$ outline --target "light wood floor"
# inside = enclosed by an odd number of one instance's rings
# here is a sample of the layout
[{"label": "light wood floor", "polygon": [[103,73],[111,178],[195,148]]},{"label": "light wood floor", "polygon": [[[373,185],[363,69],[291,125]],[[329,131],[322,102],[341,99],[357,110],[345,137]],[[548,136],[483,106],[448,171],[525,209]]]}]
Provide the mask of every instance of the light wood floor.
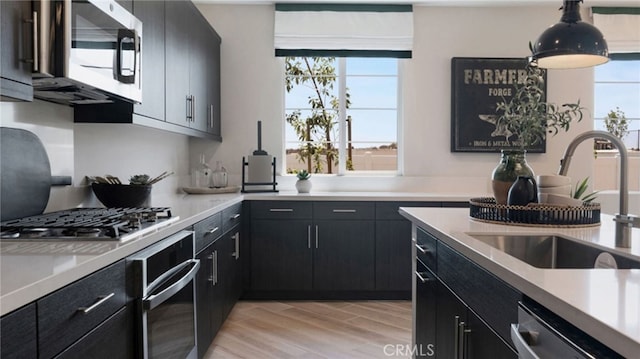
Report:
[{"label": "light wood floor", "polygon": [[411,301],[240,301],[236,305],[205,355],[205,359],[234,358],[328,358],[332,359],[371,358],[401,358],[410,356],[405,354],[411,341]]}]

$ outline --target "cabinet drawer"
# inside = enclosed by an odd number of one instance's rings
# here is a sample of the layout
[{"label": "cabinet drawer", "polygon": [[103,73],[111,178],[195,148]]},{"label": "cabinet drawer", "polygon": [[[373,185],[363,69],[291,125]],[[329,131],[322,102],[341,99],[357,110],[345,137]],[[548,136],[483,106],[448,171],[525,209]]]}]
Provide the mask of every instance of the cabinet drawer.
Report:
[{"label": "cabinet drawer", "polygon": [[195,237],[195,248],[196,253],[206,247],[217,239],[221,236],[223,232],[222,221],[222,214],[223,213],[219,212],[199,222],[194,225]]},{"label": "cabinet drawer", "polygon": [[417,239],[416,247],[416,251],[418,259],[428,267],[433,272],[437,273],[437,242],[435,238],[421,229],[417,227],[416,234]]},{"label": "cabinet drawer", "polygon": [[125,261],[123,260],[86,277],[55,292],[37,301],[38,346],[41,358],[49,358],[57,354],[94,328],[125,305],[126,301],[125,284]]},{"label": "cabinet drawer", "polygon": [[400,202],[376,202],[375,207],[375,216],[376,220],[407,220],[405,217],[401,216],[398,212],[399,207],[440,207],[441,202],[425,202],[405,201]]},{"label": "cabinet drawer", "polygon": [[375,219],[375,202],[362,202],[340,201],[331,201],[329,202],[314,202],[313,205],[314,219],[346,220],[365,219]]},{"label": "cabinet drawer", "polygon": [[270,219],[311,219],[312,215],[312,206],[311,202],[297,201],[253,201],[251,204],[251,218]]},{"label": "cabinet drawer", "polygon": [[14,311],[4,316],[0,320],[0,339],[1,343],[0,350],[1,357],[4,359],[20,359],[37,358],[36,321],[36,305],[32,303],[24,307]]},{"label": "cabinet drawer", "polygon": [[225,233],[236,225],[240,223],[241,219],[242,209],[242,203],[237,203],[226,209],[222,213],[222,223],[223,233]]}]

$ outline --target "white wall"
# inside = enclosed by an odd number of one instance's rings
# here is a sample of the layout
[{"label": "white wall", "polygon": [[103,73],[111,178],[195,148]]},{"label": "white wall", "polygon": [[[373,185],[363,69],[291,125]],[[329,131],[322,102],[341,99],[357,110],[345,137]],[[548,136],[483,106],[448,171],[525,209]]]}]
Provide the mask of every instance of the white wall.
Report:
[{"label": "white wall", "polygon": [[[74,187],[54,188],[48,210],[95,204],[83,181],[84,176],[110,173],[125,179],[137,173],[157,174],[171,169],[177,174],[154,187],[151,205],[162,205],[164,198],[181,195],[178,187],[188,185],[188,169],[196,163],[199,153],[205,153],[211,166],[220,159],[229,171],[231,184],[240,184],[241,159],[257,148],[256,121],[263,120],[263,148],[276,156],[281,164],[283,156],[283,64],[273,54],[273,7],[264,5],[197,5],[222,37],[222,144],[130,125],[74,124],[72,108],[36,100],[31,103],[0,103],[0,124],[4,126],[26,128],[36,133],[43,141],[50,157],[53,175],[73,175]],[[489,176],[498,161],[499,154],[466,154],[450,152],[450,57],[519,57],[528,54],[528,40],[534,40],[541,31],[560,17],[555,6],[529,8],[519,7],[492,8],[434,7],[416,6],[414,10],[415,46],[412,59],[406,60],[403,89],[405,118],[403,136],[405,148],[404,177],[353,178],[347,177],[314,178],[314,190],[368,190],[485,193],[489,191]],[[579,99],[586,108],[593,108],[593,69],[550,71],[548,75],[548,99],[558,103]],[[556,172],[565,145],[577,134],[592,128],[592,121],[590,117],[574,126],[569,134],[561,134],[548,140],[547,154],[532,154],[527,157],[537,174]],[[576,178],[591,176],[592,152],[590,145],[580,145],[569,174]],[[294,190],[293,177],[278,178],[280,190]]]},{"label": "white wall", "polygon": [[[414,6],[414,56],[404,64],[403,103],[404,178],[379,177],[375,179],[314,177],[314,190],[413,190],[447,192],[459,191],[461,187],[467,192],[488,192],[491,172],[498,162],[499,154],[450,153],[451,93],[450,63],[451,57],[524,57],[529,53],[528,42],[533,41],[547,27],[558,20],[560,15],[555,7],[529,7],[478,8]],[[273,55],[273,5],[224,5],[198,4],[198,7],[222,37],[222,94],[223,142],[220,146],[192,141],[192,159],[200,152],[205,152],[210,163],[221,160],[239,184],[242,156],[248,155],[256,146],[256,121],[263,120],[263,147],[271,154],[278,155],[278,163],[283,163],[283,63]],[[551,70],[548,74],[548,100],[557,103],[572,102],[580,98],[582,106],[593,109],[593,69]],[[579,133],[592,129],[593,124],[590,113],[585,120],[572,126],[571,131],[548,139],[547,154],[528,154],[528,161],[537,174],[555,173],[567,143]],[[569,174],[577,179],[592,175],[592,151],[589,144],[579,148]],[[292,189],[292,178],[279,178],[282,189]]]}]

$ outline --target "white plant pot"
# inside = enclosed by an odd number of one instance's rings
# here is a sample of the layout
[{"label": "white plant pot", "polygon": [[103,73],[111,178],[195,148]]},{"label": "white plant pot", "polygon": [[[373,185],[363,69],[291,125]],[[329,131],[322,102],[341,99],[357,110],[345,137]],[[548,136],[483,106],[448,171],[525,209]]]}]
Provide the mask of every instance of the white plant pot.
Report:
[{"label": "white plant pot", "polygon": [[299,194],[300,193],[309,193],[312,187],[312,184],[310,180],[297,180],[295,186]]}]

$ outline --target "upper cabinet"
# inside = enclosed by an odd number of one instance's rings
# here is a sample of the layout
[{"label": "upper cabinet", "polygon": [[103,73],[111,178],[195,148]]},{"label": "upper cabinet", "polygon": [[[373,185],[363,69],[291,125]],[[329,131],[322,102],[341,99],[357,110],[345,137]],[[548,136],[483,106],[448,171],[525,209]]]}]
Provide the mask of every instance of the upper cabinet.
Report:
[{"label": "upper cabinet", "polygon": [[137,0],[133,2],[133,14],[143,22],[142,65],[142,104],[134,104],[121,102],[110,104],[74,106],[74,122],[105,123],[133,123],[188,135],[221,141],[220,110],[220,38],[196,7],[189,1],[158,1]]},{"label": "upper cabinet", "polygon": [[31,10],[31,1],[0,1],[1,28],[0,33],[0,46],[2,50],[0,54],[0,93],[2,100],[14,100],[33,101],[32,77],[33,55],[33,16]]},{"label": "upper cabinet", "polygon": [[219,111],[220,100],[219,89],[219,76],[220,38],[192,3],[179,1],[166,2],[166,30],[165,34],[166,84],[165,92],[166,104],[166,121],[172,123],[184,126],[216,136],[220,136]]}]

